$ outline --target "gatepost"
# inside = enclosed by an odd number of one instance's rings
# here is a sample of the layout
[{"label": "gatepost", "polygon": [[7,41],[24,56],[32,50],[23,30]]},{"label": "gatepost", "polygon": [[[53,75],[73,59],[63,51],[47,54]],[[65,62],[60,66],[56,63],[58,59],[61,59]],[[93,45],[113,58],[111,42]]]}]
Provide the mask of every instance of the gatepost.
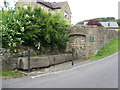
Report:
[{"label": "gatepost", "polygon": [[28,71],[31,71],[30,64],[30,48],[28,48]]},{"label": "gatepost", "polygon": [[72,65],[74,65],[74,48],[72,48]]}]

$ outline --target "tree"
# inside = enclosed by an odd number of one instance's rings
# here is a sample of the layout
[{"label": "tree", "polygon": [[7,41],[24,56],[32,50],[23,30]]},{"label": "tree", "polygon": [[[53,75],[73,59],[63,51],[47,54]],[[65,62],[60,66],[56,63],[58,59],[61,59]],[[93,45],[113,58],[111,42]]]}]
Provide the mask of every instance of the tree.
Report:
[{"label": "tree", "polygon": [[88,25],[94,25],[101,26],[101,23],[99,23],[99,20],[89,20],[87,24]]}]

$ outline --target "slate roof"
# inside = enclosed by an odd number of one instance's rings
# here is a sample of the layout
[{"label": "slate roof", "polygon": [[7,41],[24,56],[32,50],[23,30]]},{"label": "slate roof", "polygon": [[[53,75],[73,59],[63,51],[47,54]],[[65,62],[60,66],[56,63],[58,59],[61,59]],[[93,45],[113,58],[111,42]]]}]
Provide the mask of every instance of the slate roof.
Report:
[{"label": "slate roof", "polygon": [[67,2],[46,2],[42,0],[37,0],[37,4],[38,3],[42,4],[52,9],[59,9],[63,6],[61,5],[65,5],[63,4]]}]

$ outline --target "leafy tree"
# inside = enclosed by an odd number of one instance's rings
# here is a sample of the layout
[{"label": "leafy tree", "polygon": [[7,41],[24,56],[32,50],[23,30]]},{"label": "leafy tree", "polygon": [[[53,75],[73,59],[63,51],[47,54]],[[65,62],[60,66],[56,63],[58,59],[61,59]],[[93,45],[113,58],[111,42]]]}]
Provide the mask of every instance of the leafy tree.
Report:
[{"label": "leafy tree", "polygon": [[101,23],[99,23],[99,20],[92,20],[88,21],[87,25],[94,25],[101,26]]}]

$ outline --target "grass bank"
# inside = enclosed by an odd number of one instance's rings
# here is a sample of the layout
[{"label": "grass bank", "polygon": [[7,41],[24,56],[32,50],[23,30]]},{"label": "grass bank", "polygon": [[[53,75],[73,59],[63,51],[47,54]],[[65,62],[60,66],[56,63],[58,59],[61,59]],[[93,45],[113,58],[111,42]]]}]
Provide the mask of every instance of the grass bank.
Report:
[{"label": "grass bank", "polygon": [[116,38],[112,40],[107,44],[105,45],[107,46],[105,46],[99,50],[96,56],[92,56],[89,60],[94,60],[103,58],[113,54],[119,51],[120,50],[120,46],[118,42],[120,42],[120,38]]}]

